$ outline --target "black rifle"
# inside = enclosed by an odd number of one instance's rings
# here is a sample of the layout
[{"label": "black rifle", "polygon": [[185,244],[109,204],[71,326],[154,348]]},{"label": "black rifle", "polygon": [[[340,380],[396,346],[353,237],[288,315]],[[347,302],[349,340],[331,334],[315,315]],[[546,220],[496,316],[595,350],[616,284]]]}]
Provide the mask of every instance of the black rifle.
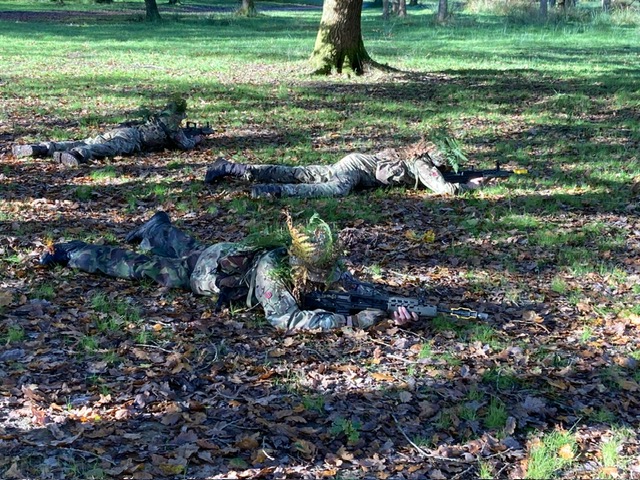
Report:
[{"label": "black rifle", "polygon": [[188,137],[194,137],[198,135],[206,135],[214,133],[214,131],[211,127],[209,121],[204,125],[199,125],[195,122],[191,122],[187,121],[186,125],[183,129],[184,134]]},{"label": "black rifle", "polygon": [[466,183],[472,179],[482,177],[486,178],[507,177],[516,174],[526,174],[527,170],[524,169],[508,170],[501,169],[499,161],[496,161],[496,169],[476,170],[464,170],[456,172],[450,171],[442,173],[445,181],[452,183]]},{"label": "black rifle", "polygon": [[420,317],[435,317],[438,313],[442,313],[458,317],[469,318],[476,318],[482,320],[488,320],[488,314],[478,312],[464,308],[447,309],[428,303],[421,299],[391,295],[368,284],[355,283],[346,287],[354,290],[344,292],[338,291],[316,291],[305,294],[303,298],[303,307],[308,310],[321,309],[335,312],[344,315],[352,315],[366,309],[378,309],[391,313],[404,306],[409,312],[415,312]]}]

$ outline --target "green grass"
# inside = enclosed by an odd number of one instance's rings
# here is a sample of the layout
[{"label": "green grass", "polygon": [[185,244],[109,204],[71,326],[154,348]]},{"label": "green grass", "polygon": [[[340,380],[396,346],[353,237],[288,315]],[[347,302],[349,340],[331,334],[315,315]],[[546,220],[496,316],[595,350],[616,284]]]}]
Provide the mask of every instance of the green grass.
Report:
[{"label": "green grass", "polygon": [[94,191],[92,187],[87,185],[81,185],[75,188],[75,195],[77,199],[84,202],[89,200],[93,197]]},{"label": "green grass", "polygon": [[505,426],[508,416],[505,404],[499,399],[492,397],[483,416],[483,422],[488,429],[497,430],[502,428]]},{"label": "green grass", "polygon": [[6,332],[4,343],[9,344],[22,342],[26,338],[26,334],[24,328],[18,325],[10,325],[7,329],[7,334]]},{"label": "green grass", "polygon": [[560,470],[571,465],[575,453],[576,441],[574,436],[568,432],[560,431],[555,431],[544,435],[533,445],[529,452],[527,471],[525,478],[530,479],[540,479],[555,478],[555,474]]},{"label": "green grass", "polygon": [[[598,14],[595,1],[581,2],[579,10],[565,17],[553,12],[545,22],[500,1],[501,16],[468,2],[444,25],[433,24],[434,1],[409,9],[409,18],[383,22],[377,9],[363,9],[363,39],[371,57],[413,74],[311,77],[306,68],[320,20],[320,11],[270,11],[252,20],[225,13],[165,14],[163,23],[148,26],[136,14],[100,16],[100,9],[115,13],[132,4],[97,5],[91,1],[0,1],[0,10],[60,12],[65,17],[31,22],[0,20],[0,123],[9,125],[14,141],[85,138],[125,120],[137,119],[139,107],[159,105],[174,91],[188,98],[190,120],[212,122],[217,134],[196,152],[160,152],[152,167],[143,156],[66,170],[44,163],[42,185],[26,192],[20,174],[40,161],[4,162],[0,187],[0,261],[12,290],[11,310],[22,296],[50,299],[64,319],[63,288],[77,274],[65,268],[48,273],[33,267],[37,249],[64,236],[121,242],[125,224],[162,207],[208,241],[234,238],[280,221],[285,207],[298,219],[315,211],[338,228],[355,226],[379,234],[377,243],[348,252],[354,270],[392,282],[396,273],[423,275],[443,301],[470,302],[488,302],[498,318],[482,324],[441,316],[410,326],[412,352],[427,364],[398,365],[398,378],[414,375],[463,392],[472,382],[477,388],[452,404],[428,390],[423,398],[439,405],[422,430],[406,430],[429,445],[464,443],[460,419],[502,436],[513,401],[535,389],[533,377],[573,365],[576,359],[563,341],[568,333],[580,351],[601,346],[608,331],[598,322],[624,321],[638,314],[631,222],[637,215],[628,184],[637,173],[637,112],[640,102],[637,78],[637,14]],[[205,186],[199,180],[209,161],[219,155],[239,161],[303,165],[332,163],[347,153],[403,144],[444,125],[457,134],[472,167],[490,168],[498,157],[510,168],[525,167],[530,174],[504,179],[485,191],[453,198],[414,192],[411,186],[362,192],[340,199],[282,199],[267,203],[250,199],[240,181]],[[59,341],[63,347],[111,366],[102,375],[116,397],[122,393],[112,371],[146,368],[116,355],[121,342],[147,344],[166,337],[145,328],[139,304],[175,319],[176,330],[186,316],[206,332],[188,359],[194,378],[211,369],[224,356],[225,369],[252,372],[251,356],[238,360],[238,336],[245,346],[257,331],[268,342],[270,327],[261,315],[231,310],[233,320],[241,318],[243,329],[227,328],[229,347],[210,343],[218,322],[198,318],[211,300],[188,296],[186,313],[180,299],[190,294],[179,291],[146,298],[158,288],[147,283],[120,290],[120,281],[77,307],[87,321],[82,337]],[[530,443],[528,478],[559,477],[572,464],[557,453],[565,445],[578,454],[570,435],[551,429],[572,421],[550,409],[533,423],[518,426],[513,436],[524,446],[529,425],[540,441]],[[347,411],[333,411],[324,404],[335,392],[317,397],[296,374],[278,375],[272,386],[305,409],[300,415],[326,415],[332,451],[372,437]],[[601,367],[589,378],[608,391],[592,390],[580,421],[606,430],[616,419],[606,400],[639,374],[620,367]],[[64,478],[101,478],[99,469],[67,451],[68,464],[55,457]],[[624,465],[622,437],[602,434],[601,465]],[[502,457],[490,456],[476,466],[479,478],[513,474],[514,464],[501,472]],[[87,217],[114,223],[114,236],[73,225]],[[552,307],[543,324],[533,325],[520,318],[531,305]],[[571,405],[570,391],[538,389],[548,405]],[[3,344],[22,343],[27,335],[23,327],[3,325],[0,336]],[[317,336],[305,337],[305,351],[332,357]],[[640,358],[635,344],[615,344],[606,353]],[[519,345],[527,355],[506,359],[495,354],[506,346]],[[419,238],[432,229],[434,242],[411,242],[402,235],[410,228]],[[237,6],[235,1],[195,0],[191,5]],[[249,469],[249,451],[225,462]],[[176,348],[189,344],[191,325],[175,337]],[[478,343],[492,347],[485,358],[469,357]],[[88,290],[107,280],[80,275]],[[212,347],[217,362],[198,364]],[[409,279],[393,286],[407,290],[417,286]],[[339,335],[339,353],[352,338]],[[57,202],[37,205],[33,200],[41,197]],[[386,343],[383,329],[370,335]],[[70,12],[81,10],[88,15],[69,19]],[[407,357],[391,340],[396,357]],[[273,449],[274,459],[292,454]],[[368,353],[367,339],[355,351]],[[37,233],[45,218],[47,233]],[[581,310],[586,298],[594,308]],[[41,283],[47,274],[55,283]],[[301,352],[293,345],[291,358]]]},{"label": "green grass", "polygon": [[56,295],[56,287],[49,283],[44,283],[33,289],[31,294],[34,298],[38,298],[48,300],[52,300]]},{"label": "green grass", "polygon": [[93,171],[90,176],[94,180],[99,180],[112,179],[117,177],[118,173],[114,166],[108,166],[103,168]]},{"label": "green grass", "polygon": [[340,435],[346,436],[348,442],[352,444],[357,442],[360,438],[360,429],[362,426],[361,422],[357,420],[351,420],[341,417],[339,417],[334,420],[330,429],[330,433],[335,436]]}]

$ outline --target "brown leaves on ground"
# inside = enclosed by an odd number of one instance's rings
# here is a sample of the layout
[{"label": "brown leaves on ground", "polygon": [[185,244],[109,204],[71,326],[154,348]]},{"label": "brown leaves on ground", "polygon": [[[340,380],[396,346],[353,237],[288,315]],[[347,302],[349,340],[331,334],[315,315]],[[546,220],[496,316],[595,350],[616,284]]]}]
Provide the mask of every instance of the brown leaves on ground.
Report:
[{"label": "brown leaves on ground", "polygon": [[[534,245],[532,231],[501,226],[499,220],[477,233],[494,209],[513,200],[503,197],[480,196],[478,201],[439,198],[412,191],[366,192],[332,202],[322,200],[273,204],[250,200],[242,183],[231,181],[208,187],[201,183],[214,151],[232,151],[234,129],[227,128],[224,135],[210,137],[201,149],[188,153],[164,152],[67,169],[46,160],[24,161],[3,153],[0,253],[3,274],[0,280],[0,339],[0,471],[4,478],[332,478],[338,475],[360,478],[476,478],[483,464],[498,478],[526,476],[530,431],[550,432],[557,426],[576,430],[578,449],[560,447],[556,455],[576,462],[564,473],[567,478],[594,478],[615,473],[602,465],[599,451],[611,424],[638,425],[638,287],[640,271],[640,223],[634,215],[595,209],[561,208],[543,219],[561,233],[579,232],[590,224],[606,225],[614,246],[598,254],[615,268],[579,272],[556,268],[560,250]],[[442,317],[399,328],[386,323],[370,330],[281,335],[265,324],[258,311],[232,310],[217,315],[210,300],[189,293],[38,265],[38,257],[54,242],[77,238],[120,244],[128,231],[162,208],[178,223],[206,242],[235,241],[256,228],[281,221],[282,206],[321,213],[356,212],[340,219],[348,267],[358,276],[386,284],[394,292],[408,296],[420,294],[445,307],[465,306],[490,314],[487,322]],[[638,473],[636,438],[627,437],[621,446],[629,471]],[[379,215],[375,221],[360,218],[359,211],[370,204]],[[117,173],[112,178],[91,176],[108,165]],[[622,248],[615,247],[615,238],[624,238]],[[597,250],[588,238],[584,248]],[[100,296],[110,308],[97,305]]]}]

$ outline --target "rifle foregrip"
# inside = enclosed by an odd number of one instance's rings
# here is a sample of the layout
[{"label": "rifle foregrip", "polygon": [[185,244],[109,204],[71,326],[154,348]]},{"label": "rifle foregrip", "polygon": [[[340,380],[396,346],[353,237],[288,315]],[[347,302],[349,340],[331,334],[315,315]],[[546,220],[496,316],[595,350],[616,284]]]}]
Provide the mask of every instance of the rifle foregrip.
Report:
[{"label": "rifle foregrip", "polygon": [[418,300],[413,298],[399,297],[390,297],[388,301],[388,312],[395,312],[400,307],[405,307],[410,312],[415,313],[420,317],[434,317],[437,315],[438,311],[437,307],[433,305],[423,304]]}]

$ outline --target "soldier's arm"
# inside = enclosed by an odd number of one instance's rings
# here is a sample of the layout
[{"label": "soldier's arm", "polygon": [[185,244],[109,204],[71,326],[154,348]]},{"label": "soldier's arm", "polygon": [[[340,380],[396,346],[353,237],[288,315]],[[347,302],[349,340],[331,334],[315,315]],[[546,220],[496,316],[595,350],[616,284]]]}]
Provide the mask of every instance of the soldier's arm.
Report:
[{"label": "soldier's arm", "polygon": [[276,272],[281,271],[280,264],[282,258],[277,251],[271,251],[259,259],[254,272],[253,293],[255,298],[263,308],[267,321],[276,328],[286,330],[320,329],[327,330],[341,327],[347,325],[347,318],[343,315],[321,309],[313,310],[302,310],[280,276]]},{"label": "soldier's arm", "polygon": [[198,144],[202,141],[202,137],[198,135],[191,137],[186,136],[182,128],[171,134],[171,139],[176,146],[182,150],[190,150],[194,148]]},{"label": "soldier's arm", "polygon": [[471,188],[466,184],[455,183],[447,182],[439,169],[429,161],[420,159],[415,161],[414,166],[415,175],[417,176],[420,183],[437,194],[457,195]]}]

